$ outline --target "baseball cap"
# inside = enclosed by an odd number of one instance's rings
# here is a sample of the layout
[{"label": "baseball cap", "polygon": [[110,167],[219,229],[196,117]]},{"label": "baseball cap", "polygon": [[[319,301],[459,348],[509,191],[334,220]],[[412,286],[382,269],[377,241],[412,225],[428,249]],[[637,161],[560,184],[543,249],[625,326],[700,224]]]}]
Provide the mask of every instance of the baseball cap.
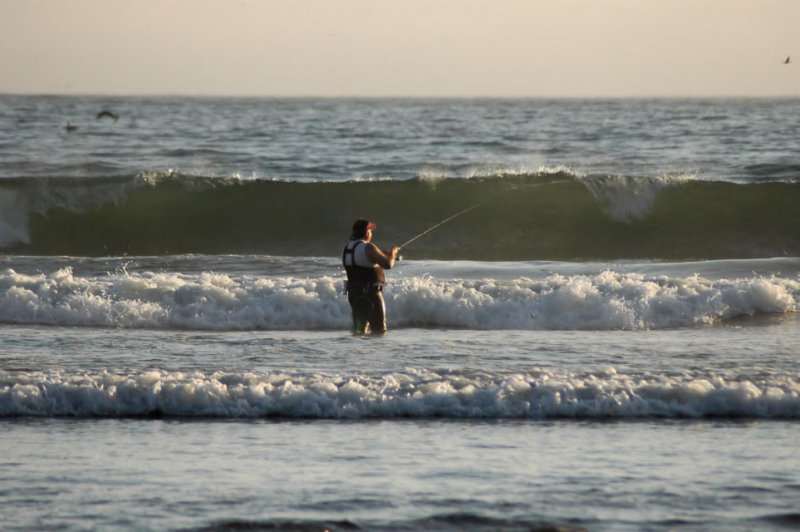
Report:
[{"label": "baseball cap", "polygon": [[355,221],[352,228],[353,233],[357,233],[360,234],[365,232],[368,230],[372,230],[377,228],[377,225],[374,223],[362,218]]}]

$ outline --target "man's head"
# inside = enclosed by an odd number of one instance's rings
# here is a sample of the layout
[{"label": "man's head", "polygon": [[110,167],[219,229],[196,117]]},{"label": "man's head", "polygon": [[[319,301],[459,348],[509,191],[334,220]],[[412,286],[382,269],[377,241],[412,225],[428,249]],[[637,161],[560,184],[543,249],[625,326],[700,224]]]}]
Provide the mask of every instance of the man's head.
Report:
[{"label": "man's head", "polygon": [[377,225],[364,218],[355,221],[352,228],[352,232],[351,239],[363,239],[369,241],[371,238],[371,231],[376,229]]}]

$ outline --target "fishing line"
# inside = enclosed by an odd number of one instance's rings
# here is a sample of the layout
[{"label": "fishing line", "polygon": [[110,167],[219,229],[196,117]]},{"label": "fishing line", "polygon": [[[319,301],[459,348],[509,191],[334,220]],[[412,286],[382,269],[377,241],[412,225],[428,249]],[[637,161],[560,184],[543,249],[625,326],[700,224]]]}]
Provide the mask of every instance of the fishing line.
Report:
[{"label": "fishing line", "polygon": [[[470,206],[444,219],[401,244],[397,247],[404,248],[415,241],[441,226],[462,215],[488,203],[488,200]],[[555,182],[551,182],[547,183],[540,183],[533,185],[527,188],[536,188],[544,186],[556,184]]]},{"label": "fishing line", "polygon": [[403,243],[397,247],[404,248],[410,244],[434,230],[457,217],[462,215],[474,209],[483,205],[485,203],[479,203],[471,206],[439,222],[420,233]]}]

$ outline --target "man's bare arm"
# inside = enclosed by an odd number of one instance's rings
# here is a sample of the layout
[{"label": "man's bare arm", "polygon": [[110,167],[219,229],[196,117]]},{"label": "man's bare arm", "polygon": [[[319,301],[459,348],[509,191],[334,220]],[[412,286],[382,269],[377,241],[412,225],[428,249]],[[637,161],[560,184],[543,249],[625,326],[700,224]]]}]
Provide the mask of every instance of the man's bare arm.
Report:
[{"label": "man's bare arm", "polygon": [[374,243],[369,243],[366,252],[366,256],[371,262],[376,263],[384,269],[390,269],[395,265],[400,248],[398,247],[394,247],[389,250],[380,250]]}]

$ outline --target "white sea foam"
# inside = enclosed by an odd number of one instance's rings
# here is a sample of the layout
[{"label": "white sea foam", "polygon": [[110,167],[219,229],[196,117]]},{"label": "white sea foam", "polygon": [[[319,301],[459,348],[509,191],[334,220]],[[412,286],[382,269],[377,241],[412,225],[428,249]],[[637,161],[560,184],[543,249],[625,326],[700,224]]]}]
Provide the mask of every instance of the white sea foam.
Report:
[{"label": "white sea foam", "polygon": [[532,166],[528,164],[521,164],[513,165],[497,163],[493,164],[485,164],[467,164],[457,168],[441,165],[426,165],[420,171],[418,176],[421,180],[434,183],[440,180],[451,178],[457,178],[472,179],[511,176],[553,176],[563,174],[578,177],[584,176],[575,169],[564,165],[546,166]]},{"label": "white sea foam", "polygon": [[[388,285],[385,292],[392,327],[444,327],[477,329],[576,330],[643,330],[714,324],[734,318],[765,313],[792,313],[800,309],[800,279],[756,276],[731,280],[710,280],[695,276],[676,278],[607,271],[594,275],[552,275],[540,280],[521,278],[513,280],[442,280],[423,276],[400,279]],[[310,330],[347,328],[350,311],[338,277],[326,276],[311,278],[239,276],[211,273],[190,274],[121,272],[95,277],[79,277],[68,267],[49,274],[25,275],[8,269],[0,274],[0,321],[7,323],[138,328],[230,330],[264,329],[281,330]]]},{"label": "white sea foam", "polygon": [[0,416],[144,416],[261,417],[370,418],[414,417],[477,418],[694,418],[714,416],[760,418],[800,418],[800,376],[773,376],[759,380],[728,380],[712,374],[697,376],[682,375],[618,374],[612,367],[601,372],[586,374],[561,373],[539,370],[523,373],[457,372],[445,373],[417,370],[376,374],[320,375],[278,373],[171,372],[156,370],[128,374],[45,372],[0,373]]}]

